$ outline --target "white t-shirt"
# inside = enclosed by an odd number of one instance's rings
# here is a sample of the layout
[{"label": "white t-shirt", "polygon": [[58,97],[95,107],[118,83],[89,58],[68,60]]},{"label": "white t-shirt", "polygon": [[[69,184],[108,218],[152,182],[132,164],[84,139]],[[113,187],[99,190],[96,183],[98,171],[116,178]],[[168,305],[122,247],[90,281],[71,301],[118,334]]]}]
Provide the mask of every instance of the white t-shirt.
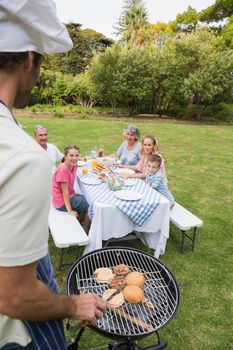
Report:
[{"label": "white t-shirt", "polygon": [[52,164],[52,172],[54,173],[56,169],[56,162],[57,162],[63,159],[63,155],[55,145],[48,143],[47,144],[47,148],[46,150],[48,154]]},{"label": "white t-shirt", "polygon": [[[48,250],[48,217],[50,197],[51,175],[50,161],[46,152],[27,134],[16,124],[10,112],[5,106],[0,103],[0,266],[4,267],[17,266],[22,266],[38,260],[47,254]],[[9,318],[0,314],[0,348],[5,344],[11,342],[16,342],[23,346],[29,343],[31,339],[25,327],[21,321]]]}]

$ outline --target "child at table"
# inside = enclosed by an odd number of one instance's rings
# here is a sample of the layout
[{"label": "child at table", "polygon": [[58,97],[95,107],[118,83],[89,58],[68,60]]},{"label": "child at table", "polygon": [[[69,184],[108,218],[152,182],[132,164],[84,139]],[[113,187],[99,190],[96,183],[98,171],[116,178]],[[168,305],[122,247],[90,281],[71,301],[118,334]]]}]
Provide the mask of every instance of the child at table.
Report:
[{"label": "child at table", "polygon": [[88,215],[88,208],[89,206],[84,196],[79,194],[74,194],[74,183],[76,176],[77,169],[78,165],[77,164],[79,157],[79,147],[72,145],[65,148],[64,153],[63,163],[59,165],[57,169],[54,174],[52,182],[52,202],[56,209],[62,211],[66,211],[70,214],[78,218],[83,227],[86,232],[88,232],[90,225],[90,219]]},{"label": "child at table", "polygon": [[164,181],[161,171],[161,169],[162,159],[160,155],[156,154],[149,156],[148,160],[146,178],[146,183],[153,188],[158,192],[168,199],[170,204],[170,208],[174,207],[175,202],[174,198],[168,188]]}]

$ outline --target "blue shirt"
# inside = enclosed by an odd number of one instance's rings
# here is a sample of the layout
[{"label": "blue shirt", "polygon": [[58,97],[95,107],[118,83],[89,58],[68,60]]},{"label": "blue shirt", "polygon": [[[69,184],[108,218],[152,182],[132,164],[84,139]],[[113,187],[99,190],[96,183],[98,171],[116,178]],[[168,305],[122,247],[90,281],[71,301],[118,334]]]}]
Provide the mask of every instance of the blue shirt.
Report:
[{"label": "blue shirt", "polygon": [[141,153],[141,146],[139,142],[136,143],[134,148],[131,150],[127,150],[127,141],[124,141],[120,146],[116,152],[116,153],[120,160],[122,165],[137,165],[139,161]]},{"label": "blue shirt", "polygon": [[153,188],[162,195],[169,200],[170,206],[170,207],[174,205],[175,201],[174,198],[168,188],[164,181],[162,173],[159,171],[158,171],[152,175],[149,175],[147,172],[146,179],[146,183]]},{"label": "blue shirt", "polygon": [[[49,321],[43,321],[39,322],[29,321],[23,321],[28,330],[32,339],[33,347],[37,350],[63,350],[67,349],[62,320],[53,320]],[[46,255],[46,256],[39,260],[37,268],[37,278],[48,286],[54,293],[58,293],[58,289],[50,259],[49,254]]]}]

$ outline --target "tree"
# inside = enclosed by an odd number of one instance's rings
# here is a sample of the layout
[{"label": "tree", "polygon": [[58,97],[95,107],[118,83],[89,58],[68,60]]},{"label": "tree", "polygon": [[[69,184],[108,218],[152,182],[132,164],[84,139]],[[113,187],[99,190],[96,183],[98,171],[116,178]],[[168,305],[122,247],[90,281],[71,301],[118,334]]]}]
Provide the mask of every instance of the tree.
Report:
[{"label": "tree", "polygon": [[81,39],[83,42],[83,46],[85,54],[85,59],[90,59],[94,56],[93,55],[99,52],[103,52],[106,48],[113,45],[115,41],[111,39],[106,37],[100,33],[96,32],[95,30],[89,29],[83,29],[85,30],[81,30]]},{"label": "tree", "polygon": [[190,6],[189,5],[187,11],[183,12],[182,14],[178,14],[175,21],[176,29],[177,31],[186,32],[186,33],[189,32],[193,31],[196,27],[198,23],[199,17],[199,15],[195,9]]},{"label": "tree", "polygon": [[153,40],[153,44],[157,47],[164,47],[167,41],[173,38],[176,38],[177,34],[175,22],[163,23],[165,22],[158,22],[154,24],[151,24],[150,30],[152,35]]},{"label": "tree", "polygon": [[148,16],[143,0],[125,0],[122,13],[120,18],[118,22],[117,33],[121,35],[123,42],[128,44],[134,47],[142,47],[149,39],[149,34],[148,29],[149,27]]},{"label": "tree", "polygon": [[233,14],[230,18],[229,16],[227,23],[223,29],[222,28],[221,34],[225,41],[227,47],[233,49]]},{"label": "tree", "polygon": [[208,55],[208,60],[202,63],[199,68],[189,75],[184,81],[183,90],[184,88],[184,94],[195,106],[195,110],[196,118],[199,119],[203,110],[209,105],[213,104],[217,104],[221,102],[229,102],[230,98],[232,98],[233,90],[233,51],[228,49],[228,50],[221,52],[213,52]]},{"label": "tree", "polygon": [[[233,65],[230,60],[232,59],[232,50],[224,50],[224,44],[223,39],[206,28],[199,28],[190,34],[182,36],[179,40],[175,41],[168,51],[173,52],[176,64],[174,67],[176,71],[176,78],[168,80],[167,90],[169,91],[170,97],[178,105],[182,107],[189,106],[189,108],[195,107],[196,118],[200,118],[202,109],[211,104],[218,103],[221,101],[226,101],[232,94],[232,89]],[[176,91],[173,90],[171,84],[175,81],[176,85]]]},{"label": "tree", "polygon": [[113,113],[115,113],[115,109],[118,97],[118,92],[116,84],[118,64],[119,57],[122,49],[120,45],[116,43],[112,47],[108,48],[102,53],[99,54],[94,57],[93,61],[88,70],[89,75],[91,80],[94,85],[96,93],[99,97],[102,102],[106,104],[112,105]]},{"label": "tree", "polygon": [[151,96],[152,83],[151,64],[151,55],[149,51],[145,49],[138,50],[134,48],[122,47],[116,43],[113,47],[109,48],[103,53],[96,56],[89,69],[88,72],[101,100],[106,103],[110,102],[113,109],[118,105],[126,107],[130,115],[139,110]]},{"label": "tree", "polygon": [[49,55],[45,56],[45,61],[43,66],[45,70],[46,69],[63,72],[61,73],[66,74],[70,74],[75,75],[85,71],[86,67],[89,65],[92,58],[96,52],[102,52],[105,48],[110,46],[113,44],[113,40],[106,37],[100,33],[93,30],[89,29],[82,30],[80,24],[76,23],[70,23],[66,25],[73,42],[73,49],[66,53],[62,53],[53,55]]},{"label": "tree", "polygon": [[131,115],[134,113],[139,111],[144,108],[146,102],[151,95],[152,84],[151,63],[151,56],[149,51],[145,49],[140,50],[133,48],[124,47],[122,50],[118,60],[117,69],[117,74],[115,80],[115,87],[117,91],[117,97],[118,103],[127,108],[129,114]]},{"label": "tree", "polygon": [[70,83],[66,91],[68,96],[72,99],[72,103],[77,103],[85,107],[93,107],[97,101],[98,97],[96,93],[95,88],[92,82],[88,73],[89,72],[84,72],[86,73],[81,73],[71,79],[70,78]]},{"label": "tree", "polygon": [[218,22],[223,20],[224,19],[233,15],[233,1],[231,0],[216,0],[214,5],[210,6],[206,9],[201,12],[200,15],[200,20],[208,23],[213,22]]},{"label": "tree", "polygon": [[74,75],[84,71],[85,67],[86,67],[85,60],[85,55],[84,44],[82,39],[81,30],[81,25],[77,23],[70,23],[66,25],[73,43],[73,49],[66,53],[60,53],[56,55],[56,70],[58,70],[65,74],[70,74]]}]

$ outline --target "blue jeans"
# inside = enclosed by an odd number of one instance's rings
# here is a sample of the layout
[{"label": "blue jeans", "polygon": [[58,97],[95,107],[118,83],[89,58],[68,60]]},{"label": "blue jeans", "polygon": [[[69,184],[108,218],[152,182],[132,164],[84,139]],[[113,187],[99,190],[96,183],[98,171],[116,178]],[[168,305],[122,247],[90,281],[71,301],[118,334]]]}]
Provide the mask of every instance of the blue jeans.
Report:
[{"label": "blue jeans", "polygon": [[[80,213],[80,212],[84,214],[88,211],[89,204],[87,202],[84,196],[82,195],[77,195],[77,194],[70,198],[70,200],[71,208],[77,212]],[[57,208],[58,210],[63,211],[67,211],[65,204],[60,208]]]},{"label": "blue jeans", "polygon": [[18,344],[14,343],[9,343],[7,344],[0,349],[3,350],[35,350],[33,346],[32,347],[32,343],[30,343],[26,346],[22,346]]}]

